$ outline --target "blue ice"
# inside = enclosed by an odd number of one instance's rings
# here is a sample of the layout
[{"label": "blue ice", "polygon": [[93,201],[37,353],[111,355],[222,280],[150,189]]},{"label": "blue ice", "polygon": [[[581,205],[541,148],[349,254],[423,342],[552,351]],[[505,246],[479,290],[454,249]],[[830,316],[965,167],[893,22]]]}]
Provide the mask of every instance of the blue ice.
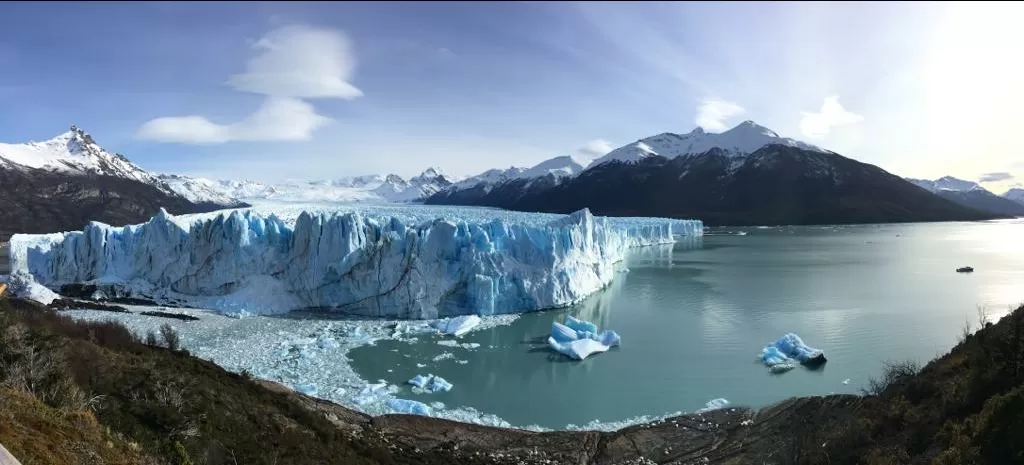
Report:
[{"label": "blue ice", "polygon": [[598,328],[594,323],[568,316],[567,315],[565,325],[554,321],[552,325],[551,335],[548,339],[549,347],[556,351],[576,360],[582,360],[592,354],[606,351],[611,347],[620,345],[621,337],[614,331],[608,330],[598,333]]},{"label": "blue ice", "polygon": [[427,416],[431,416],[431,411],[430,407],[423,403],[418,401],[396,398],[388,400],[387,404],[390,409],[397,413],[412,414]]}]

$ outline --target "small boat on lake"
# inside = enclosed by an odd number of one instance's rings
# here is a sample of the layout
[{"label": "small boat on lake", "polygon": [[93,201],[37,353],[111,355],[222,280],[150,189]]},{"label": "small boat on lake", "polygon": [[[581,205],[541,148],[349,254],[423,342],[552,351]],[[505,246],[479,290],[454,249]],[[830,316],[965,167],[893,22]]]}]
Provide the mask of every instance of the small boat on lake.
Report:
[{"label": "small boat on lake", "polygon": [[967,266],[964,267],[956,268],[956,272],[961,273],[970,273],[974,271],[973,267]]}]

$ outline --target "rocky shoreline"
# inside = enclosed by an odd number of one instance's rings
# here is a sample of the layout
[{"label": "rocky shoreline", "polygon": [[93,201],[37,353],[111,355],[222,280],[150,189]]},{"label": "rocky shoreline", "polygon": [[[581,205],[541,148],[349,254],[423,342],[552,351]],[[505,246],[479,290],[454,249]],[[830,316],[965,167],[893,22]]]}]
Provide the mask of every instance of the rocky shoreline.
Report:
[{"label": "rocky shoreline", "polygon": [[482,460],[486,463],[534,465],[550,464],[597,465],[656,464],[660,465],[792,463],[792,453],[801,438],[797,436],[801,425],[812,425],[851,418],[862,399],[859,395],[838,395],[789,399],[757,411],[745,407],[726,408],[698,414],[688,414],[624,428],[615,432],[577,431],[536,432],[471,424],[422,416],[393,414],[372,417],[327,401],[303,395],[275,382],[261,380],[257,382],[270,390],[287,395],[306,408],[324,415],[330,422],[354,436],[386,443],[392,450],[419,453],[439,453],[450,458],[453,463]]}]

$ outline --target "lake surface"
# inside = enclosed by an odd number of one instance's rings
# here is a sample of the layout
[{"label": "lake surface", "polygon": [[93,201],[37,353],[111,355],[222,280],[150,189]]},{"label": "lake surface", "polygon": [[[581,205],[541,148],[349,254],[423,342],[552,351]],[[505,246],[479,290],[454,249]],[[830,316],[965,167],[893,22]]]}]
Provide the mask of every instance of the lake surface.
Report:
[{"label": "lake surface", "polygon": [[[456,385],[447,393],[415,394],[405,385],[399,396],[429,403],[439,401],[450,407],[466,406],[499,416],[516,426],[537,425],[554,428],[594,421],[615,422],[640,416],[697,410],[712,398],[725,397],[735,405],[759,407],[793,396],[856,393],[869,377],[879,375],[883,361],[910,359],[925,362],[950,350],[968,321],[977,326],[977,306],[984,306],[993,321],[1006,314],[1011,306],[1024,301],[1024,220],[975,223],[712,229],[710,235],[669,246],[636,249],[625,262],[630,272],[620,274],[608,289],[570,309],[524,315],[512,325],[467,334],[458,342],[482,344],[478,349],[442,346],[434,336],[420,337],[418,342],[385,341],[350,351],[351,364],[364,379],[385,379],[397,384],[418,374],[436,373]],[[544,343],[552,322],[571,314],[620,333],[623,346],[577,363],[549,351]],[[829,362],[816,372],[802,367],[774,376],[756,359],[762,347],[789,332],[798,333],[807,344],[824,350]],[[974,274],[955,273],[956,267],[973,265]]]}]

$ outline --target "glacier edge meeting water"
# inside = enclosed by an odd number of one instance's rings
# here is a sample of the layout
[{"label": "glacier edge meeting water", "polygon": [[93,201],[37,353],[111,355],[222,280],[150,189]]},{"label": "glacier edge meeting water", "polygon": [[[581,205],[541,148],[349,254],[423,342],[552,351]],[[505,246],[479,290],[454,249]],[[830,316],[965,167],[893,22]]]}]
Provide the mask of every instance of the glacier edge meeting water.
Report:
[{"label": "glacier edge meeting water", "polygon": [[30,274],[39,283],[55,291],[68,284],[98,284],[120,294],[157,300],[175,299],[196,306],[231,313],[270,314],[305,308],[326,308],[352,314],[380,317],[426,319],[465,314],[493,315],[562,307],[574,304],[610,283],[627,248],[674,242],[676,235],[701,235],[704,225],[698,220],[594,217],[587,209],[559,217],[521,213],[487,221],[446,218],[413,221],[395,216],[373,216],[360,212],[300,213],[292,225],[272,214],[265,216],[249,211],[234,211],[216,216],[174,217],[162,210],[146,224],[118,227],[92,222],[81,231],[41,235],[15,235],[11,240],[10,257],[13,272]]}]

